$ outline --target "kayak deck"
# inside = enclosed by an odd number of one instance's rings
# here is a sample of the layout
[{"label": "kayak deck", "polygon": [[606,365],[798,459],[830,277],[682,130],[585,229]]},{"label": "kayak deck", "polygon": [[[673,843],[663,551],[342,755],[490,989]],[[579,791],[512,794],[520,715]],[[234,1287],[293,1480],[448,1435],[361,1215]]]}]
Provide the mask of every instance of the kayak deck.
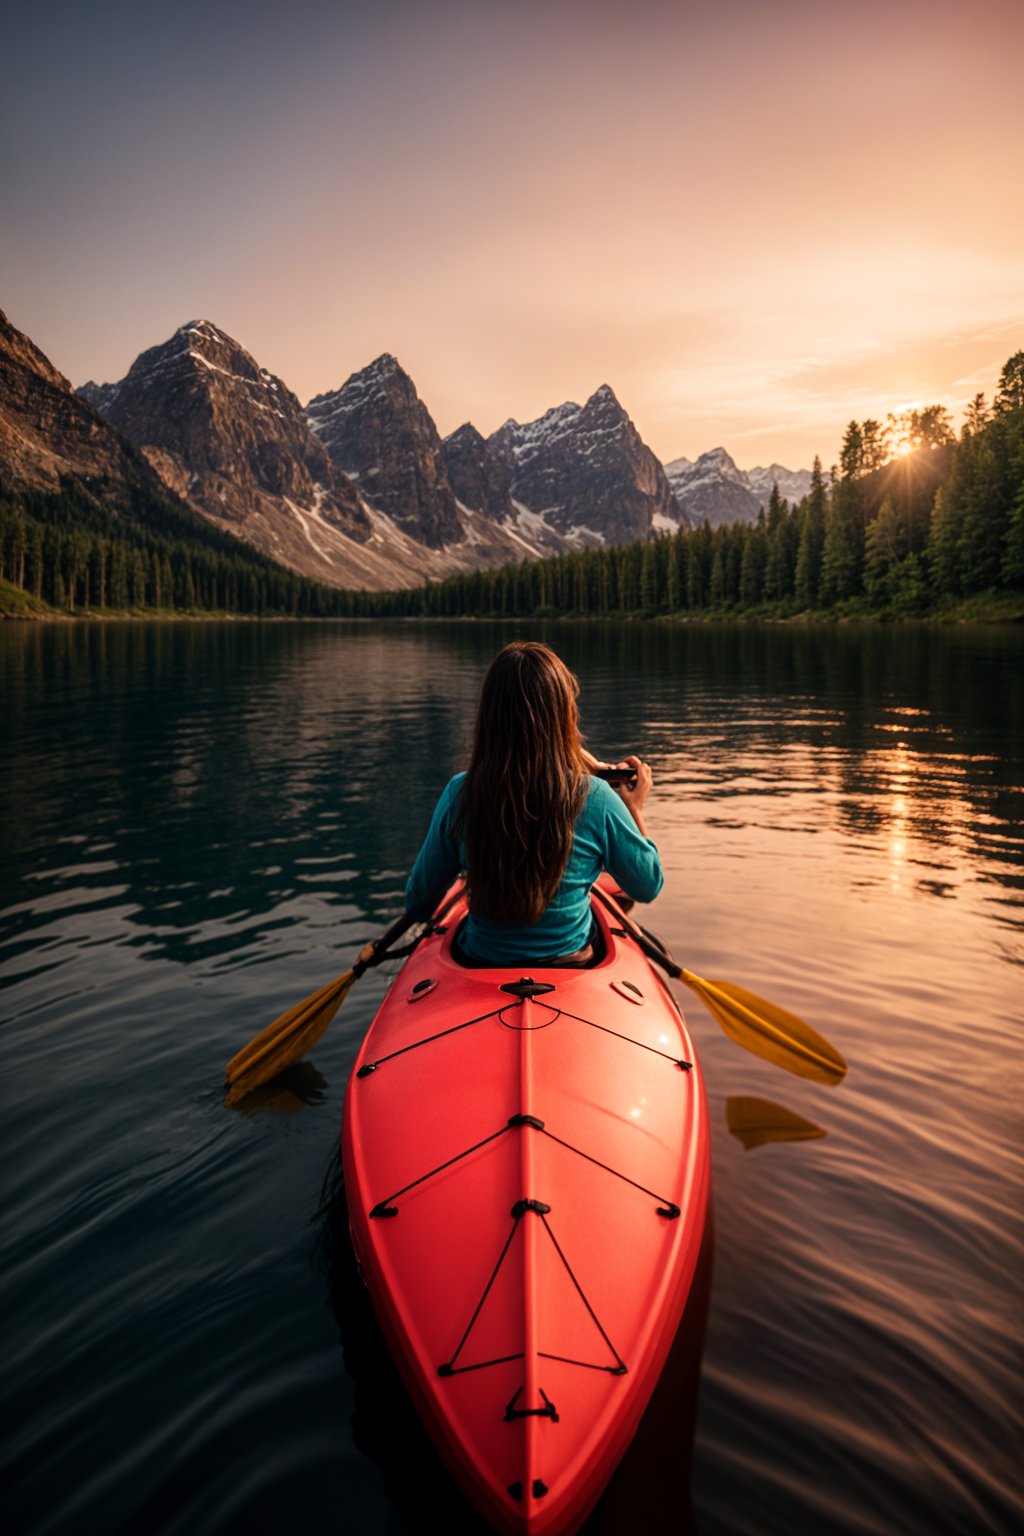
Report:
[{"label": "kayak deck", "polygon": [[420,944],[399,974],[363,1042],[346,1094],[343,1152],[352,1236],[379,1320],[422,1418],[466,1493],[495,1528],[512,1533],[570,1533],[585,1519],[636,1429],[682,1315],[704,1233],[711,1179],[703,1086],[681,1013],[661,980],[603,906],[594,904],[604,958],[590,969],[468,969],[453,959],[451,939],[466,909],[462,900],[450,913],[447,929]]}]

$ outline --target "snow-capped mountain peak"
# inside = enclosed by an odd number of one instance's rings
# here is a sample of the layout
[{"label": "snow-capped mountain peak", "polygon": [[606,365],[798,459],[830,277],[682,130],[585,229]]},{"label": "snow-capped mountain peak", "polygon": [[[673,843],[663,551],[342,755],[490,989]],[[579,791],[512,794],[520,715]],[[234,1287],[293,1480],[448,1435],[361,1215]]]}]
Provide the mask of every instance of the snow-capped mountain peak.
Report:
[{"label": "snow-capped mountain peak", "polygon": [[780,493],[792,502],[799,501],[810,488],[810,471],[791,471],[777,464],[748,471],[740,470],[725,447],[717,447],[701,455],[694,462],[681,457],[665,465],[667,477],[680,506],[698,522],[706,520],[713,525],[740,521],[749,522],[755,520],[761,507],[767,505],[774,484],[778,484]]},{"label": "snow-capped mountain peak", "polygon": [[514,501],[546,517],[548,524],[567,536],[575,530],[587,530],[588,536],[607,543],[623,543],[649,536],[653,529],[677,528],[682,520],[662,467],[646,446],[608,384],[603,384],[581,405],[569,400],[524,425],[511,418],[486,441],[494,460],[503,467]]}]

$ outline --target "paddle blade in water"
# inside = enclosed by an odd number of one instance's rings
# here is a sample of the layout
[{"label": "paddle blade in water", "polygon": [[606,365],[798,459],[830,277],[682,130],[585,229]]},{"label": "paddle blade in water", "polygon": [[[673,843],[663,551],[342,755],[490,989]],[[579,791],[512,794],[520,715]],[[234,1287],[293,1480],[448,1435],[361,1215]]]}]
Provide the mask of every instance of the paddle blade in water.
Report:
[{"label": "paddle blade in water", "polygon": [[728,1096],[726,1102],[726,1117],[729,1131],[749,1150],[770,1142],[796,1141],[824,1138],[828,1131],[777,1103],[753,1096]]},{"label": "paddle blade in water", "polygon": [[833,1085],[841,1081],[847,1070],[845,1060],[826,1039],[799,1017],[733,983],[719,980],[705,980],[684,969],[679,978],[698,995],[729,1037],[753,1053],[799,1076]]},{"label": "paddle blade in water", "polygon": [[323,1102],[330,1086],[309,1059],[298,1062],[282,1070],[273,1080],[250,1091],[229,1106],[242,1116],[267,1115],[289,1115]]},{"label": "paddle blade in water", "polygon": [[255,1088],[269,1081],[308,1052],[324,1033],[355,980],[355,972],[351,969],[334,981],[327,984],[281,1015],[231,1060],[226,1070],[225,1104],[233,1105]]}]

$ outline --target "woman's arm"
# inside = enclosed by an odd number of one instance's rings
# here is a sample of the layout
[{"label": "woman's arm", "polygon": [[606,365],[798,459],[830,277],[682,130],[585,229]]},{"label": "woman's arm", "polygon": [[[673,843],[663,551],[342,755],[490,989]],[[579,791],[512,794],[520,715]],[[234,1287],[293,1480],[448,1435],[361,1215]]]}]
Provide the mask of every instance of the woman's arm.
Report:
[{"label": "woman's arm", "polygon": [[459,852],[451,831],[451,814],[464,774],[451,779],[436,804],[427,834],[417,856],[405,890],[405,907],[407,911],[428,916],[460,871]]},{"label": "woman's arm", "polygon": [[650,768],[634,755],[626,760],[636,771],[636,782],[632,789],[621,786],[613,789],[599,781],[605,813],[606,868],[626,893],[642,903],[652,901],[663,887],[664,878],[657,847],[648,834],[643,808],[654,781]]}]

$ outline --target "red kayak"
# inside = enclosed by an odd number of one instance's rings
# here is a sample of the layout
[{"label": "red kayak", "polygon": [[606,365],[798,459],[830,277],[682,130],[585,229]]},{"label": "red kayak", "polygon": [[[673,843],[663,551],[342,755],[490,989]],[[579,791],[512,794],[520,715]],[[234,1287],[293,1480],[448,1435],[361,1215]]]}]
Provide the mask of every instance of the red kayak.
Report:
[{"label": "red kayak", "polygon": [[441,928],[415,949],[390,988],[365,1038],[345,1094],[343,1165],[353,1241],[381,1327],[423,1421],[464,1492],[496,1532],[552,1536],[575,1531],[591,1511],[639,1424],[682,1317],[709,1216],[710,1142],[703,1082],[681,1012],[660,976],[620,925],[616,907],[592,898],[601,959],[586,969],[468,968],[452,945],[467,907],[460,896]]}]

